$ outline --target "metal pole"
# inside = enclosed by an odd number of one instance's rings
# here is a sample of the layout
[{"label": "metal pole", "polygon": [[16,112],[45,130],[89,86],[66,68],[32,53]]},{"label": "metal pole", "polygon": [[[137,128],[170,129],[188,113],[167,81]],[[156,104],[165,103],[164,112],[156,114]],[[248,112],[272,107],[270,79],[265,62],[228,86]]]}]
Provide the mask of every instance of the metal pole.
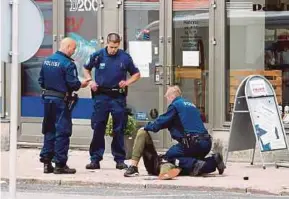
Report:
[{"label": "metal pole", "polygon": [[255,145],[253,146],[255,146],[253,150],[253,153],[251,161],[251,165],[253,165],[255,153],[256,147],[256,142]]},{"label": "metal pole", "polygon": [[[0,1],[0,46],[2,46],[2,5],[3,1]],[[0,63],[2,66],[2,50],[0,47]],[[2,89],[1,91],[3,92]]]},{"label": "metal pole", "polygon": [[10,199],[16,199],[16,171],[17,151],[17,143],[18,121],[18,107],[19,109],[18,94],[19,90],[18,79],[20,76],[19,74],[18,59],[19,31],[18,32],[19,24],[18,18],[19,10],[19,0],[13,0],[12,3],[12,54],[11,77],[11,101],[10,124],[10,153],[9,158],[10,156],[9,167],[10,167],[9,172],[9,185]]}]

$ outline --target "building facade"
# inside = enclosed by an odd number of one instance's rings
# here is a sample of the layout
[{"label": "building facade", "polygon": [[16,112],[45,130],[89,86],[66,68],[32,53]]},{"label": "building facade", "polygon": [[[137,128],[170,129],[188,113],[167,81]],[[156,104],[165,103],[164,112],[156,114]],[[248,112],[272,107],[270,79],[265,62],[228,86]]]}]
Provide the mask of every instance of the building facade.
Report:
[{"label": "building facade", "polygon": [[[21,135],[18,141],[29,142],[38,142],[42,141],[41,128],[42,115],[41,90],[37,82],[42,60],[57,50],[61,39],[66,36],[74,38],[79,45],[74,56],[79,72],[82,79],[82,66],[87,56],[99,48],[104,47],[107,34],[111,32],[118,32],[122,38],[121,47],[132,55],[136,64],[141,69],[142,79],[129,88],[128,105],[133,111],[140,125],[152,120],[154,116],[152,112],[161,114],[167,106],[164,96],[167,85],[177,84],[181,87],[184,96],[193,101],[200,110],[207,127],[216,137],[219,133],[228,137],[235,92],[242,79],[250,74],[263,74],[273,83],[279,103],[283,108],[289,104],[289,0],[283,0],[172,0],[77,0],[35,0],[43,14],[45,26],[45,36],[39,51],[29,60],[21,64],[21,69],[19,103],[21,103]],[[72,144],[85,145],[89,143],[92,135],[90,124],[91,106],[90,91],[87,87],[79,92],[80,101],[73,114],[73,129]],[[1,63],[1,109],[2,122],[9,121],[10,112],[10,64]],[[169,134],[164,131],[152,137],[158,148],[168,148],[172,142]],[[285,124],[286,130],[289,125]]]}]

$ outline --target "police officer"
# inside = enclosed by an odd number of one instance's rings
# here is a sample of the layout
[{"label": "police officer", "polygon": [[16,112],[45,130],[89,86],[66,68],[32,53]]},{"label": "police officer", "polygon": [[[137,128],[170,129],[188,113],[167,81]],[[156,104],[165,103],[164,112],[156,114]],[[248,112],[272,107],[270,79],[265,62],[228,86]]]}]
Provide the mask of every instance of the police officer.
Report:
[{"label": "police officer", "polygon": [[[124,176],[129,177],[138,175],[138,170],[137,166],[141,156],[146,153],[150,153],[150,156],[146,155],[146,157],[153,157],[149,161],[144,158],[144,161],[146,168],[152,167],[153,174],[157,174],[159,172],[160,162],[159,158],[156,154],[153,143],[147,131],[157,132],[162,129],[168,128],[173,139],[177,140],[179,143],[171,147],[166,153],[163,158],[168,161],[178,166],[182,169],[182,173],[197,176],[206,173],[210,173],[218,169],[220,175],[224,172],[225,166],[223,160],[222,155],[218,153],[206,158],[204,157],[210,152],[212,144],[211,136],[209,135],[202,122],[199,110],[195,106],[195,105],[181,97],[181,92],[178,86],[173,86],[168,88],[165,96],[170,104],[166,113],[160,116],[154,121],[149,123],[138,131],[135,141],[133,149],[131,165],[125,173]],[[178,172],[174,172],[173,175],[177,173]]]},{"label": "police officer", "polygon": [[[44,173],[67,174],[74,174],[76,170],[68,167],[66,163],[68,158],[69,143],[72,132],[71,112],[68,107],[68,101],[66,100],[70,96],[72,92],[88,86],[90,79],[80,82],[78,78],[77,68],[73,60],[70,58],[76,49],[76,45],[75,41],[69,38],[64,38],[61,42],[59,51],[58,51],[49,57],[44,61],[40,72],[39,83],[43,90],[44,114],[42,129],[44,136],[44,144],[40,154],[40,160],[44,165]],[[51,163],[52,159],[55,161],[55,169]]]},{"label": "police officer", "polygon": [[[92,140],[90,146],[90,163],[86,165],[86,169],[100,169],[100,165],[99,163],[103,158],[105,147],[105,141],[104,139],[106,126],[110,112],[113,120],[113,130],[114,134],[111,146],[117,169],[124,169],[128,167],[124,162],[125,158],[124,139],[124,129],[127,121],[126,106],[127,87],[138,80],[140,77],[140,73],[134,64],[132,58],[124,51],[119,49],[120,43],[120,36],[115,33],[110,33],[107,38],[107,46],[104,48],[92,54],[88,63],[84,65],[84,73],[87,78],[91,78],[91,72],[92,68],[95,68],[95,81],[90,82],[94,105],[94,109],[91,120],[91,126],[94,131]],[[127,79],[127,73],[129,73],[131,77]]]}]

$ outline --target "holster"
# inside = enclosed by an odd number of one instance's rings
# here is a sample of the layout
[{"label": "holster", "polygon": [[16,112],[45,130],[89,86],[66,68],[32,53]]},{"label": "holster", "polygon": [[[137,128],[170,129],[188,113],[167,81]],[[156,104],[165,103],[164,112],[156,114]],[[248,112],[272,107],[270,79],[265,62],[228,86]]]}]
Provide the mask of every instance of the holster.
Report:
[{"label": "holster", "polygon": [[184,148],[188,149],[197,144],[201,141],[203,140],[207,140],[211,139],[211,138],[210,134],[206,134],[208,133],[204,134],[186,134],[184,138],[181,139],[181,143],[184,147]]},{"label": "holster", "polygon": [[98,95],[103,94],[113,98],[116,98],[120,96],[125,96],[126,98],[128,90],[127,87],[123,88],[110,88],[102,87],[98,87],[97,91],[92,91],[91,89],[91,93],[92,97],[93,98]]},{"label": "holster", "polygon": [[67,102],[69,111],[72,112],[79,99],[78,95],[75,93],[72,94],[68,96],[66,96],[65,101]]}]

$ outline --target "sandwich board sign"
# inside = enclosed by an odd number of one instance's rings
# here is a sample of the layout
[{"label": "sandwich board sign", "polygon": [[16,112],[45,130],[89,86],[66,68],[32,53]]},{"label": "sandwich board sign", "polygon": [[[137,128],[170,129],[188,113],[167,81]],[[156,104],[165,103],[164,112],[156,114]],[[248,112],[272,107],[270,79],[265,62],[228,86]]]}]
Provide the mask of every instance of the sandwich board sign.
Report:
[{"label": "sandwich board sign", "polygon": [[[260,150],[261,159],[264,170],[265,168],[264,159],[262,153],[272,151],[289,149],[285,131],[279,110],[276,97],[275,92],[270,82],[265,77],[257,75],[252,75],[245,78],[239,86],[236,93],[230,130],[230,135],[226,161],[227,162],[229,152],[253,149],[253,154],[251,164],[253,164],[256,145],[257,140]],[[277,162],[275,167],[278,167]]]}]

